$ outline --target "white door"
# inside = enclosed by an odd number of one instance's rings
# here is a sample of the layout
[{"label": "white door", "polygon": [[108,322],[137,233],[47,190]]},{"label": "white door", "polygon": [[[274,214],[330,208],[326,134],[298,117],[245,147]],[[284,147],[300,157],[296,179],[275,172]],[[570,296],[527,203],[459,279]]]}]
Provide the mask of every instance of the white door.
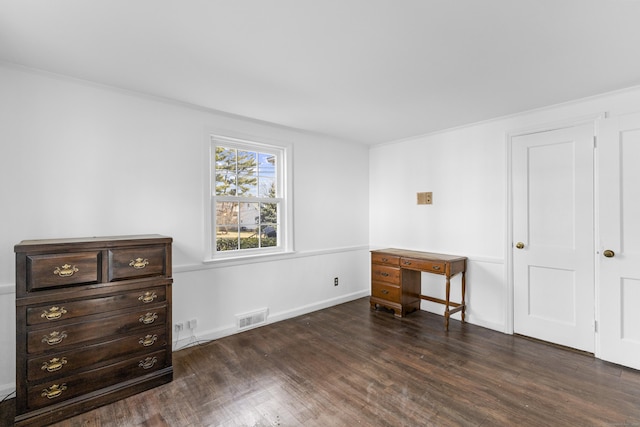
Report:
[{"label": "white door", "polygon": [[599,162],[599,195],[600,241],[598,247],[599,259],[599,337],[600,345],[599,358],[640,370],[640,165],[640,114],[636,114],[602,120],[601,136],[598,140]]},{"label": "white door", "polygon": [[594,270],[594,125],[590,124],[519,136],[512,138],[513,244],[514,314],[514,332],[550,342],[590,352],[594,352],[594,295],[595,291]]}]

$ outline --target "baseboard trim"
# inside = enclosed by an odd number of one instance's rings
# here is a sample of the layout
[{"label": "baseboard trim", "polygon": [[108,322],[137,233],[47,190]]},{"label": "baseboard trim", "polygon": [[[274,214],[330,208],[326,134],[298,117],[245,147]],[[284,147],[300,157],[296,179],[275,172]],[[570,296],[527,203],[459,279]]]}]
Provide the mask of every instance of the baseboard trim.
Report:
[{"label": "baseboard trim", "polygon": [[[293,309],[271,314],[267,318],[267,322],[256,327],[261,327],[306,314],[365,297],[370,295],[370,288],[367,289],[309,304]],[[231,324],[219,328],[191,335],[184,338],[179,338],[173,342],[173,352],[178,351],[182,349],[214,340],[246,331],[251,329],[245,329],[239,331],[236,324]]]}]

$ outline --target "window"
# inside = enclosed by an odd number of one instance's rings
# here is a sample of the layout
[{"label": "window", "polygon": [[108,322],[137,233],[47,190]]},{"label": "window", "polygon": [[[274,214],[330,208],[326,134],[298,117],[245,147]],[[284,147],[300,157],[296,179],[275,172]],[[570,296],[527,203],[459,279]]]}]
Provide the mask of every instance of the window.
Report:
[{"label": "window", "polygon": [[285,148],[215,136],[211,139],[211,196],[212,254],[214,258],[224,258],[286,251],[287,247],[287,229],[285,220],[287,211],[285,195]]}]

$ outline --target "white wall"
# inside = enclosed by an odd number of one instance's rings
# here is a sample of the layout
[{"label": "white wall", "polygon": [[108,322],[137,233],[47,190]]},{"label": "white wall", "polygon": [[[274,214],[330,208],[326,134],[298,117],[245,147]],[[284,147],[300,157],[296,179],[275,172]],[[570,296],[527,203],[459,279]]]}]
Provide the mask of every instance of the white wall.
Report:
[{"label": "white wall", "polygon": [[[0,201],[0,397],[15,389],[15,288],[14,245],[25,239],[157,233],[173,237],[174,284],[173,289],[173,321],[198,320],[195,338],[209,339],[235,332],[235,315],[268,307],[271,322],[369,294],[368,230],[368,150],[364,146],[225,115],[56,76],[0,65]],[[222,266],[204,265],[204,167],[208,132],[275,141],[293,145],[295,255],[261,262]],[[191,341],[191,335],[183,333],[177,346]],[[334,276],[340,277],[340,286],[333,287]]]},{"label": "white wall", "polygon": [[[378,146],[370,150],[370,244],[371,248],[394,247],[469,256],[467,279],[468,320],[472,323],[510,333],[511,315],[508,311],[509,285],[506,261],[509,249],[508,235],[506,134],[524,130],[554,125],[586,117],[593,118],[606,112],[616,115],[640,111],[640,87],[477,124]],[[444,298],[444,279],[423,273],[423,293]],[[417,206],[416,192],[433,191],[433,204]],[[442,314],[444,307],[423,301],[422,308]],[[452,296],[459,297],[459,278],[455,278]]]},{"label": "white wall", "polygon": [[[213,338],[235,332],[235,315],[267,307],[272,322],[369,294],[369,247],[396,247],[468,255],[469,321],[504,332],[508,329],[506,254],[506,133],[608,111],[612,114],[640,111],[640,88],[375,147],[369,151],[365,147],[211,112],[63,78],[0,65],[0,313],[0,396],[13,390],[15,364],[14,245],[24,239],[148,233],[159,233],[174,237],[174,321],[199,320],[195,338]],[[204,241],[203,155],[208,132],[269,139],[294,145],[294,211],[296,255],[263,262],[211,267],[202,264]],[[434,205],[416,206],[416,191],[433,191]],[[424,274],[425,293],[443,292],[441,283]],[[183,333],[177,346],[190,342],[190,334]],[[334,276],[340,276],[340,287],[333,287]]]}]

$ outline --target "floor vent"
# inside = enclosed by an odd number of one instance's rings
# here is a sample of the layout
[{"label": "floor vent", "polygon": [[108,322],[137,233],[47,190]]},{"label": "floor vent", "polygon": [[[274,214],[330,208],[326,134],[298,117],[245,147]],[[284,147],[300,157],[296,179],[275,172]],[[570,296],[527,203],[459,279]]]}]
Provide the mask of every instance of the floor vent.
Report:
[{"label": "floor vent", "polygon": [[254,312],[236,315],[237,320],[237,324],[238,330],[244,330],[259,326],[265,324],[267,319],[268,309],[266,308]]}]

